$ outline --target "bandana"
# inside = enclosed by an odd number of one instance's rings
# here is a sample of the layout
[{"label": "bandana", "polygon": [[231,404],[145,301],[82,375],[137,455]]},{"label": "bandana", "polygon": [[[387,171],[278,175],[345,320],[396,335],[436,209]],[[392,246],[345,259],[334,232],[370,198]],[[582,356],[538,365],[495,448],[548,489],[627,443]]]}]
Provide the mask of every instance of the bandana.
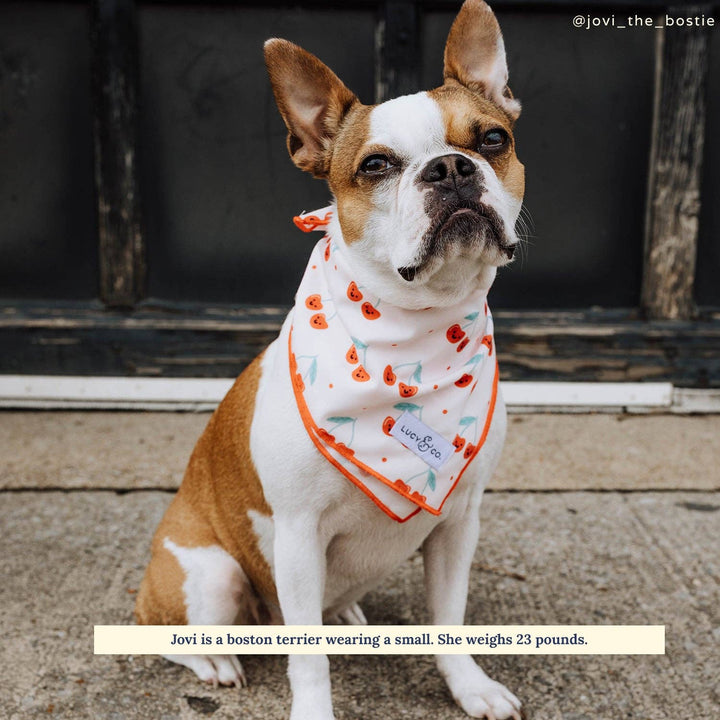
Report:
[{"label": "bandana", "polygon": [[[317,449],[342,473],[391,517],[401,523],[423,510],[436,515],[484,444],[492,419],[497,390],[498,372],[494,349],[492,317],[486,303],[486,290],[473,293],[457,307],[408,310],[384,302],[355,280],[336,242],[326,234],[315,246],[297,293],[288,343],[290,373],[296,401],[304,426]],[[305,232],[326,228],[334,208],[329,207],[293,219]]]}]

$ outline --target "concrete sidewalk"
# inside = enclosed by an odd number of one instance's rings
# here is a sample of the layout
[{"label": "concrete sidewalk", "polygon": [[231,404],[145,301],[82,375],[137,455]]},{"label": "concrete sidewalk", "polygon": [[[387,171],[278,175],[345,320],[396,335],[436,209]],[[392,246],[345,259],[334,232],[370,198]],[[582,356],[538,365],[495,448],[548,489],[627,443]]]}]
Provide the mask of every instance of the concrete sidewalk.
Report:
[{"label": "concrete sidewalk", "polygon": [[[508,437],[500,466],[490,485],[494,490],[563,490],[720,489],[720,415],[678,416],[671,415],[559,414],[514,414],[509,417]],[[53,412],[0,412],[0,489],[44,488],[49,489],[174,489],[178,486],[193,447],[208,421],[209,413]]]},{"label": "concrete sidewalk", "polygon": [[[531,720],[716,720],[720,715],[720,592],[720,448],[720,418],[579,416],[514,416],[496,491],[487,495],[482,509],[483,537],[476,554],[467,615],[469,624],[665,624],[666,656],[486,656],[481,660],[489,673],[512,689],[524,702]],[[92,655],[92,625],[131,623],[135,594],[146,562],[150,537],[172,495],[158,488],[173,488],[207,416],[115,413],[0,413],[0,524],[0,621],[4,636],[0,651],[4,672],[0,693],[0,717],[13,719],[43,717],[132,720],[206,717],[269,720],[288,718],[289,700],[284,658],[251,656],[243,660],[250,685],[245,690],[215,689],[202,685],[190,672],[156,657]],[[462,718],[428,656],[356,656],[331,659],[337,720],[388,718]],[[418,554],[364,601],[364,611],[373,625],[427,622],[422,586],[422,564]],[[631,491],[634,472],[641,491]]]}]

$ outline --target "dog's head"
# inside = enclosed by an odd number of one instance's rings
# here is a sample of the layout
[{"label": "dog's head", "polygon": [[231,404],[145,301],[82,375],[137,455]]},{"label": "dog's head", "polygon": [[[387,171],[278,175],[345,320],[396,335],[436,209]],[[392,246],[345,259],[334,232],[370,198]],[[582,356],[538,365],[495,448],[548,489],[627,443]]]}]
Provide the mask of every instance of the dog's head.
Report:
[{"label": "dog's head", "polygon": [[481,0],[466,0],[453,24],[445,47],[444,84],[434,90],[396,98],[375,106],[364,106],[330,69],[312,55],[286,40],[272,39],[265,44],[265,56],[277,103],[288,130],[287,146],[295,165],[327,181],[336,200],[342,250],[359,281],[388,302],[411,309],[451,305],[481,287],[490,287],[498,267],[510,262],[518,240],[515,229],[524,191],[524,168],[517,158],[512,130],[521,108],[507,86],[508,73],[502,34],[491,9]]}]

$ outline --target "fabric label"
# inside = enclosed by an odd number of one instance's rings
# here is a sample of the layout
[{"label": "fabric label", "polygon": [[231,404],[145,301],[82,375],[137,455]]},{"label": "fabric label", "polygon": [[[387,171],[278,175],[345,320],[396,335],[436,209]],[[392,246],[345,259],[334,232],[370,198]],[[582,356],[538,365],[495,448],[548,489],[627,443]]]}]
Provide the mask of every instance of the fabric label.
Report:
[{"label": "fabric label", "polygon": [[436,470],[442,467],[455,450],[454,446],[443,437],[406,410],[395,423],[389,433],[425,462]]}]

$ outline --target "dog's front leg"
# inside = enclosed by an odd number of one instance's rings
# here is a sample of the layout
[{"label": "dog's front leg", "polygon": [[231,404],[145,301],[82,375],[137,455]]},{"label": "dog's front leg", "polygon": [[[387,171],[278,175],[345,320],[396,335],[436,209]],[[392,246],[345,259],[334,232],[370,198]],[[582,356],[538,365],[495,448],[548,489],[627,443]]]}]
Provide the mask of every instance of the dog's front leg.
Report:
[{"label": "dog's front leg", "polygon": [[[433,623],[439,625],[460,625],[464,623],[470,569],[479,534],[478,503],[470,503],[462,517],[449,519],[437,526],[423,544],[426,590]],[[445,679],[455,700],[470,717],[492,720],[520,720],[520,701],[502,685],[490,679],[469,655],[437,655],[436,659],[438,668]]]},{"label": "dog's front leg", "polygon": [[[275,516],[275,530],[274,551],[276,584],[283,620],[286,625],[322,625],[322,616],[326,566],[326,545],[318,534],[318,517],[308,514]],[[333,720],[328,658],[324,655],[289,655],[288,671],[292,694],[292,707],[290,720]]]}]

